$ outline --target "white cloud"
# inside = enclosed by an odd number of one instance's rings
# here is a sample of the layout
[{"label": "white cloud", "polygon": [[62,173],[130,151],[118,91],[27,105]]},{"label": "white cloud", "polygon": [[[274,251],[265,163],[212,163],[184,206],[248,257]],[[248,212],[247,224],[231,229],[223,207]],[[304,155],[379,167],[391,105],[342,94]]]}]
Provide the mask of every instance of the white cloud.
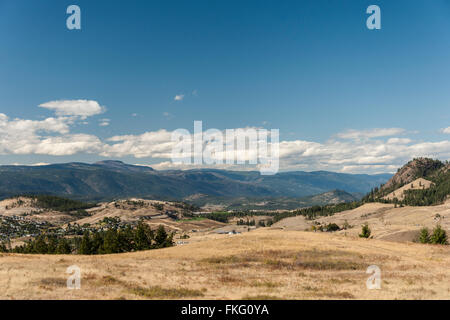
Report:
[{"label": "white cloud", "polygon": [[80,119],[86,119],[87,117],[103,113],[107,109],[104,107],[99,105],[98,101],[88,100],[59,100],[43,103],[38,106],[44,108],[51,110],[55,112],[57,116],[77,116],[82,118]]},{"label": "white cloud", "polygon": [[176,101],[181,101],[183,100],[185,95],[183,94],[179,94],[175,96],[174,99]]},{"label": "white cloud", "polygon": [[441,132],[446,134],[450,134],[450,127],[445,128],[441,129]]},{"label": "white cloud", "polygon": [[106,118],[104,119],[100,119],[99,122],[99,126],[105,127],[103,126],[109,126],[110,124],[110,119],[106,119]]},{"label": "white cloud", "polygon": [[156,158],[162,158],[171,159],[172,149],[174,144],[171,140],[172,132],[162,129],[162,130],[151,132],[147,132],[140,135],[132,135],[114,136],[106,140],[113,143],[111,144],[105,144],[104,149],[101,155],[107,157],[121,157],[131,155],[137,158],[151,157]]},{"label": "white cloud", "polygon": [[337,133],[337,137],[344,139],[363,139],[381,137],[391,136],[400,134],[405,132],[405,130],[401,128],[374,128],[376,129],[364,130],[355,130],[351,129],[341,133]]},{"label": "white cloud", "polygon": [[[405,129],[395,128],[378,129],[360,131],[351,130],[338,134],[328,141],[322,142],[299,140],[284,140],[279,142],[280,170],[325,170],[358,173],[356,172],[372,173],[393,171],[414,157],[425,156],[446,160],[450,158],[450,140],[416,142],[405,137],[392,137],[392,135],[404,133]],[[193,168],[175,165],[170,161],[175,143],[171,141],[172,131],[163,129],[135,135],[117,135],[105,139],[101,139],[95,135],[82,133],[72,133],[71,129],[80,119],[80,114],[88,114],[88,112],[78,112],[78,116],[73,115],[77,112],[72,110],[70,115],[66,114],[56,117],[50,117],[42,120],[12,119],[0,112],[0,155],[27,155],[34,154],[54,156],[64,156],[85,153],[114,158],[119,157],[152,158],[163,162],[153,167],[158,168]],[[245,152],[238,150],[237,158],[245,160],[258,152],[255,147]],[[248,170],[249,166],[226,165],[214,166],[209,167],[240,169]],[[100,124],[109,123],[109,119],[100,119]],[[215,157],[223,157],[224,153],[218,153]]]},{"label": "white cloud", "polygon": [[99,153],[102,149],[103,145],[99,138],[95,136],[86,134],[73,134],[57,137],[50,137],[42,139],[39,143],[34,146],[32,153],[39,154],[51,155],[56,156],[62,156],[73,155],[79,153]]},{"label": "white cloud", "polygon": [[387,143],[390,144],[407,144],[412,142],[412,140],[407,138],[392,138],[388,139]]},{"label": "white cloud", "polygon": [[0,114],[0,154],[6,155],[7,154],[26,155],[31,154],[52,155],[56,156],[65,155],[71,155],[82,152],[89,153],[99,153],[102,149],[102,143],[99,138],[93,135],[83,134],[70,134],[70,127],[74,125],[77,119],[84,119],[89,115],[93,115],[100,111],[96,107],[97,103],[89,103],[85,105],[65,103],[60,104],[55,101],[43,104],[42,107],[54,110],[58,117],[51,117],[41,120],[15,119],[11,119],[4,114]]}]

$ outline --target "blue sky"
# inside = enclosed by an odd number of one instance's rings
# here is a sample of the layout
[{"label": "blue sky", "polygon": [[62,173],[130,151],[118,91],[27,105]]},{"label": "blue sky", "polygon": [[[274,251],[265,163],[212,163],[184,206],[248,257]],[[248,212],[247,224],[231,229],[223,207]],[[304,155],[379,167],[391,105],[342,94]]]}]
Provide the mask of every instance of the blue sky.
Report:
[{"label": "blue sky", "polygon": [[[286,142],[281,152],[283,170],[330,170],[348,172],[390,172],[413,156],[434,156],[444,160],[450,158],[450,63],[450,2],[442,0],[420,1],[321,1],[106,1],[100,0],[44,1],[0,0],[0,115],[0,160],[0,164],[79,161],[91,162],[108,158],[165,168],[170,160],[160,151],[168,132],[180,128],[193,129],[193,120],[202,120],[205,127],[218,129],[254,127],[276,128],[280,130],[280,140]],[[94,101],[103,107],[101,112],[82,116],[38,106],[49,102],[78,100]],[[366,8],[373,3],[381,7],[382,30],[368,30]],[[74,3],[81,8],[82,30],[68,30],[66,8]],[[103,150],[114,144],[116,136],[127,136],[110,151]],[[143,156],[132,150],[136,145],[150,151]]]}]

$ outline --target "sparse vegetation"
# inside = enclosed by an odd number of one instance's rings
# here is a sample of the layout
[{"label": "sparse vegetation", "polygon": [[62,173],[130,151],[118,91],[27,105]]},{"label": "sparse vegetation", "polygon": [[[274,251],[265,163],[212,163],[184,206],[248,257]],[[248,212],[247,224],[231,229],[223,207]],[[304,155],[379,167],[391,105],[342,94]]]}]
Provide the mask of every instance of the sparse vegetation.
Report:
[{"label": "sparse vegetation", "polygon": [[141,296],[146,298],[150,298],[154,299],[163,298],[177,299],[189,297],[200,297],[204,296],[203,292],[199,290],[195,290],[184,288],[164,288],[160,286],[152,286],[147,288],[139,286],[135,286],[137,287],[129,288],[130,292],[136,295]]},{"label": "sparse vegetation", "polygon": [[359,233],[359,237],[364,238],[369,238],[371,234],[371,231],[367,223],[362,226],[362,231],[360,235]]}]

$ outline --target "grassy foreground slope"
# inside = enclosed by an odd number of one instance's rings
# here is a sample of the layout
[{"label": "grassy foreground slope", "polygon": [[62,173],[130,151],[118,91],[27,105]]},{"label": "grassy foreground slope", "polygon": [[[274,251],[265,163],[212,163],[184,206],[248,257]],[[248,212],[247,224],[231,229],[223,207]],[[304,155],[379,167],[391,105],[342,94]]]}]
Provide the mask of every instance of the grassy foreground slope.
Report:
[{"label": "grassy foreground slope", "polygon": [[[311,299],[450,299],[450,247],[424,245],[412,243],[395,243],[373,239],[368,240],[332,234],[292,231],[263,228],[256,231],[232,236],[224,235],[207,235],[203,240],[182,246],[150,251],[100,256],[29,255],[1,254],[0,285],[3,289],[0,293],[0,299],[250,299],[254,298]],[[82,270],[81,290],[68,290],[66,286],[66,268],[71,265],[78,265]],[[365,273],[368,266],[374,264],[380,267],[382,283],[380,290],[368,290],[365,283],[369,275]]]}]

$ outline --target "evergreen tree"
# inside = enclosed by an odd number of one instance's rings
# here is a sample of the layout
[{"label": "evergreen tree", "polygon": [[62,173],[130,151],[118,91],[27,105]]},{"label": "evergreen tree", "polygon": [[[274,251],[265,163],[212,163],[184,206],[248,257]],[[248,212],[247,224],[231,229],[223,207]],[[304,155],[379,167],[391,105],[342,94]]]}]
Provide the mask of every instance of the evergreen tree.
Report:
[{"label": "evergreen tree", "polygon": [[433,231],[433,232],[430,238],[430,242],[433,244],[447,244],[447,235],[445,230],[440,227],[442,226],[438,225],[437,225]]},{"label": "evergreen tree", "polygon": [[48,246],[43,235],[39,235],[36,239],[32,244],[32,247],[31,252],[33,253],[40,254],[44,254],[48,253]]},{"label": "evergreen tree", "polygon": [[101,232],[95,231],[92,238],[91,245],[91,250],[92,254],[98,254],[101,252],[103,245],[104,240]]},{"label": "evergreen tree", "polygon": [[132,228],[128,225],[126,227],[119,231],[118,238],[121,253],[122,252],[129,252],[134,251],[137,249],[135,247],[134,236]]},{"label": "evergreen tree", "polygon": [[59,254],[70,254],[72,251],[72,249],[69,243],[65,238],[61,238],[60,240],[59,238],[58,244],[56,248],[56,253]]},{"label": "evergreen tree", "polygon": [[116,230],[112,229],[105,232],[104,239],[102,250],[102,253],[107,254],[115,253],[119,253],[120,251],[120,246],[118,241],[117,232]]},{"label": "evergreen tree", "polygon": [[419,242],[425,244],[430,243],[430,239],[429,230],[426,228],[422,228],[420,231],[419,238]]},{"label": "evergreen tree", "polygon": [[93,253],[92,250],[92,245],[89,232],[86,231],[84,234],[80,244],[79,250],[79,254],[81,254],[88,255]]},{"label": "evergreen tree", "polygon": [[136,250],[147,250],[151,248],[153,238],[153,234],[148,225],[147,225],[141,221],[140,220],[136,228],[134,236],[134,239]]},{"label": "evergreen tree", "polygon": [[156,248],[160,248],[173,246],[173,234],[168,235],[163,226],[161,224],[156,231],[155,239],[155,243],[154,247]]}]

